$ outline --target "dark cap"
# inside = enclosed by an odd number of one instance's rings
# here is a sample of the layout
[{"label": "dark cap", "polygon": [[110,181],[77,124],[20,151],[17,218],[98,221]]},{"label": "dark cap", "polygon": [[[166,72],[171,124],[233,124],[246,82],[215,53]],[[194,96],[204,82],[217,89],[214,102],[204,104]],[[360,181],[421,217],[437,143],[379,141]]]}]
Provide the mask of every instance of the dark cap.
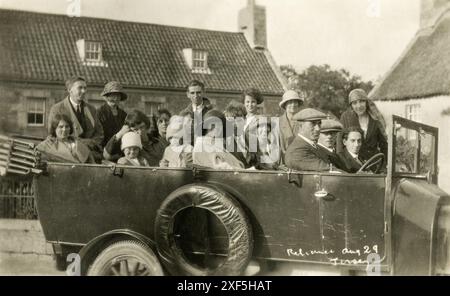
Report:
[{"label": "dark cap", "polygon": [[316,121],[321,120],[327,118],[326,114],[323,113],[315,109],[311,108],[305,108],[294,115],[293,119],[296,121]]},{"label": "dark cap", "polygon": [[326,119],[322,120],[321,128],[320,132],[322,133],[329,132],[338,132],[342,131],[343,127],[343,125],[338,121],[330,119]]}]

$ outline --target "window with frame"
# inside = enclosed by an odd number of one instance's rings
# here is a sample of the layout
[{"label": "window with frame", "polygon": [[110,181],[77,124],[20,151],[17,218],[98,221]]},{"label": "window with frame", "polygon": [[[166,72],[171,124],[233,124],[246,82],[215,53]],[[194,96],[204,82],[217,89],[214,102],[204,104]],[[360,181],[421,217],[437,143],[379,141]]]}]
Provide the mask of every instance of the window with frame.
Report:
[{"label": "window with frame", "polygon": [[[405,118],[406,118],[413,121],[420,122],[421,122],[420,109],[420,104],[407,104],[405,107]],[[417,139],[417,135],[416,132],[408,130],[406,134],[406,138],[409,140],[413,140]]]},{"label": "window with frame", "polygon": [[407,119],[419,122],[421,121],[420,110],[420,104],[408,104],[407,106],[406,104],[405,116]]},{"label": "window with frame", "polygon": [[207,53],[206,51],[198,50],[194,50],[193,53],[193,70],[206,70],[208,69],[207,62]]},{"label": "window with frame", "polygon": [[85,61],[90,62],[101,62],[102,60],[102,47],[100,42],[89,41],[85,41]]},{"label": "window with frame", "polygon": [[46,99],[44,98],[29,97],[28,99],[27,97],[27,125],[30,126],[44,126],[45,118],[45,103]]}]

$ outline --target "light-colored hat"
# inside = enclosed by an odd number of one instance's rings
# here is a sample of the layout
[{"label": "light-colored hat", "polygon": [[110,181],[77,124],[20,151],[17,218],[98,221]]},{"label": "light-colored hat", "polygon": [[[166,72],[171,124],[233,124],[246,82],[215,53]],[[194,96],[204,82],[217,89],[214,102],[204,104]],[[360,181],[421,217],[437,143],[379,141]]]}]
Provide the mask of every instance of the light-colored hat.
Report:
[{"label": "light-colored hat", "polygon": [[173,137],[176,136],[182,137],[183,135],[184,134],[180,133],[183,129],[183,119],[180,120],[182,121],[172,120],[171,121],[167,128],[166,133],[166,139],[169,140]]},{"label": "light-colored hat", "polygon": [[125,148],[134,147],[139,147],[141,150],[142,148],[141,136],[138,133],[134,132],[128,132],[122,136],[121,141],[121,148],[122,152]]},{"label": "light-colored hat", "polygon": [[121,84],[119,82],[115,81],[111,81],[106,84],[102,93],[101,92],[101,96],[105,96],[112,93],[119,93],[121,96],[121,101],[126,100],[127,98],[127,94],[123,92],[123,88]]},{"label": "light-colored hat", "polygon": [[362,89],[355,89],[351,91],[349,95],[349,104],[350,104],[355,101],[360,100],[369,100],[369,99],[366,92]]},{"label": "light-colored hat", "polygon": [[321,120],[327,118],[326,114],[323,113],[315,109],[311,108],[305,108],[294,115],[293,119],[297,121],[316,121]]},{"label": "light-colored hat", "polygon": [[297,100],[303,103],[304,102],[304,98],[301,98],[297,92],[293,90],[289,90],[285,92],[282,97],[282,101],[279,104],[279,106],[283,109],[285,109],[285,104],[289,101],[293,100]]},{"label": "light-colored hat", "polygon": [[330,119],[325,119],[323,120],[322,121],[320,133],[328,132],[339,132],[343,129],[343,125],[338,121]]}]

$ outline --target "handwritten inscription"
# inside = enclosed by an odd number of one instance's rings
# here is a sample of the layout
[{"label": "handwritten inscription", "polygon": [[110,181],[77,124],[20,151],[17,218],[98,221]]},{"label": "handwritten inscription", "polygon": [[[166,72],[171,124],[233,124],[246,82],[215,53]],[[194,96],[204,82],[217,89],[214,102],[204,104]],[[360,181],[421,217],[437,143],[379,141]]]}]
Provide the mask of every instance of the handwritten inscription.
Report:
[{"label": "handwritten inscription", "polygon": [[334,254],[334,250],[311,250],[305,251],[301,248],[300,248],[296,250],[292,249],[287,249],[287,252],[288,256],[305,257],[318,254],[323,255],[325,255]]},{"label": "handwritten inscription", "polygon": [[[288,256],[293,257],[299,257],[303,258],[315,255],[332,255],[331,258],[327,256],[329,261],[334,265],[340,264],[347,265],[368,264],[367,256],[371,254],[378,254],[378,245],[370,246],[366,245],[360,249],[356,249],[344,248],[338,251],[332,249],[312,250],[314,249],[306,250],[301,248],[297,249],[287,249],[286,251]],[[339,258],[340,254],[345,255],[353,255],[357,258],[347,259]]]}]

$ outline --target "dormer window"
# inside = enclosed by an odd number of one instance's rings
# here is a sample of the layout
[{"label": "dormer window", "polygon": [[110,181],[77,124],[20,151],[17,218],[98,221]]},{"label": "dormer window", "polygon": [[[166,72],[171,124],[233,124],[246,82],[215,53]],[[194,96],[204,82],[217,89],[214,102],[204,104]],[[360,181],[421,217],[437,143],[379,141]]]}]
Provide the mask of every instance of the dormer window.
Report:
[{"label": "dormer window", "polygon": [[192,71],[192,73],[196,73],[211,74],[211,72],[208,66],[208,52],[204,50],[195,49],[189,48],[187,48],[183,50],[183,51],[185,59],[189,67]]},{"label": "dormer window", "polygon": [[193,53],[193,69],[196,70],[206,70],[207,68],[207,53],[206,51],[194,50]]},{"label": "dormer window", "polygon": [[102,59],[101,43],[97,42],[88,41],[86,42],[85,43],[86,53],[85,60],[88,62],[100,62]]},{"label": "dormer window", "polygon": [[81,39],[77,41],[78,52],[83,65],[88,66],[103,66],[108,67],[107,63],[103,60],[102,45],[99,41],[92,41]]}]

